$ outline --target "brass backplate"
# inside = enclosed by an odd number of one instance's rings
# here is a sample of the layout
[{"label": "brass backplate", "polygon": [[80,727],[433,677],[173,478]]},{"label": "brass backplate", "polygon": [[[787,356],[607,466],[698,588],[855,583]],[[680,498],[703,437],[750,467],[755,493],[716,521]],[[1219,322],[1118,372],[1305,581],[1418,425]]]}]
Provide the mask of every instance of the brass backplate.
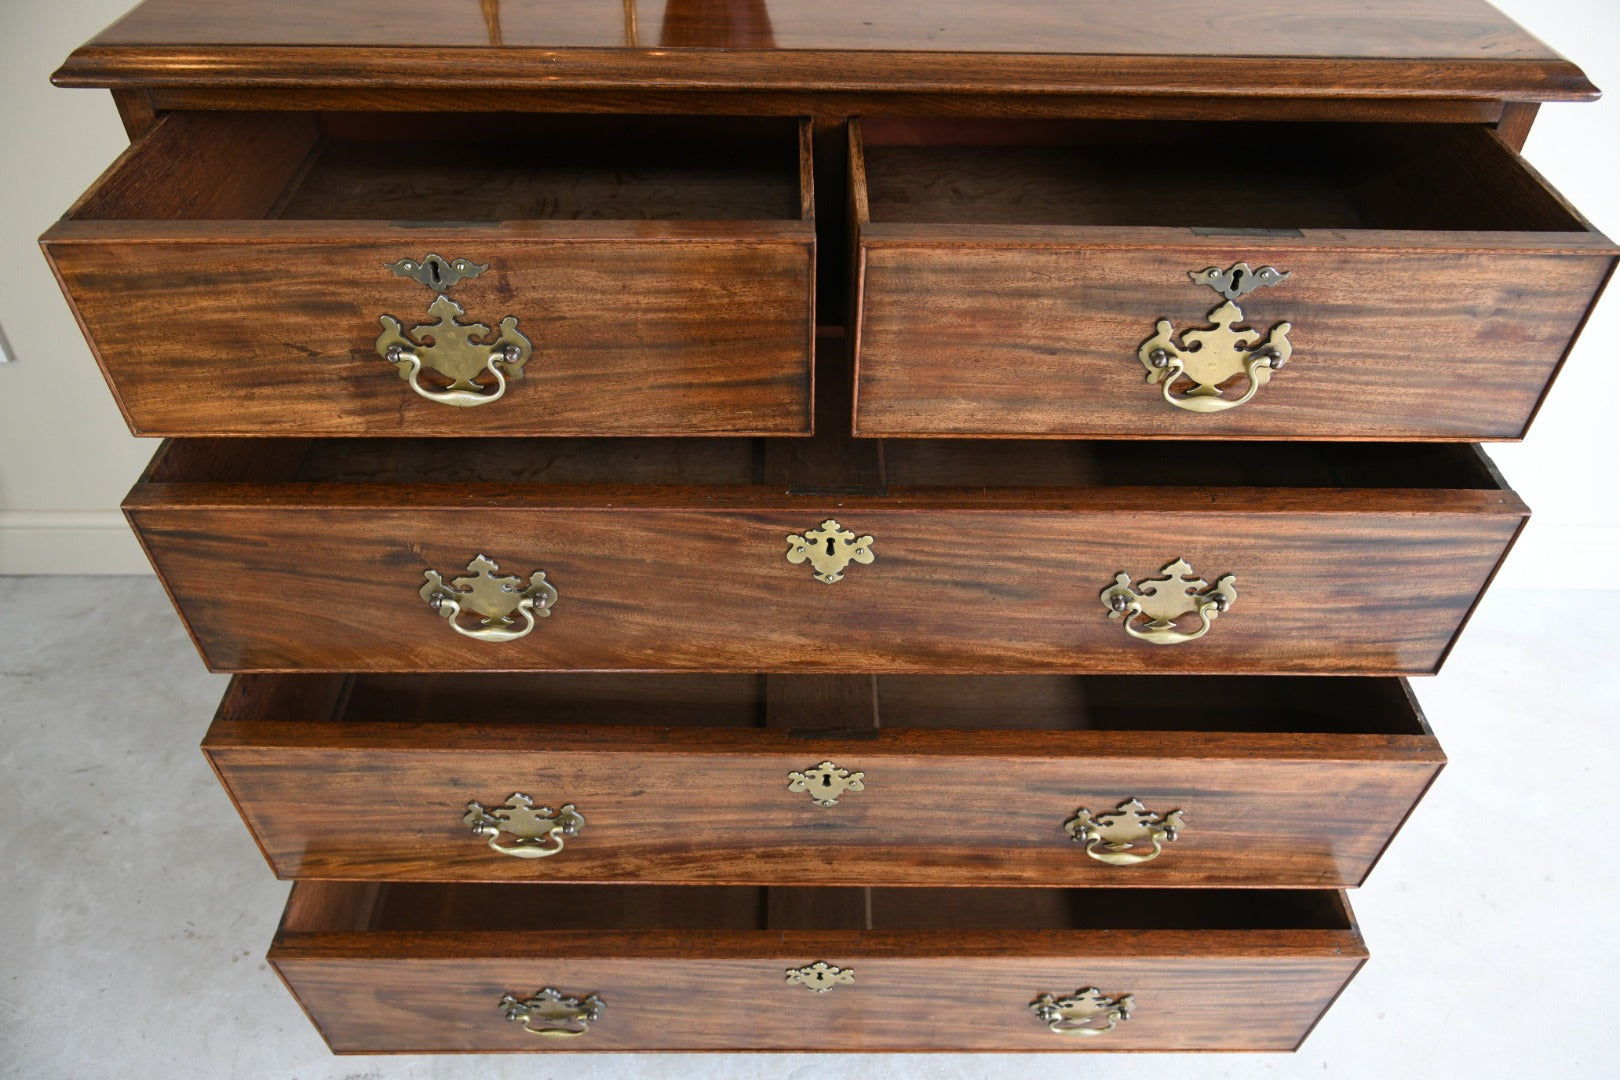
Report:
[{"label": "brass backplate", "polygon": [[[1134,584],[1130,575],[1122,571],[1115,575],[1114,583],[1101,591],[1100,599],[1110,618],[1122,618],[1127,635],[1153,644],[1170,645],[1196,640],[1204,635],[1218,616],[1230,609],[1237,599],[1234,575],[1223,575],[1212,585],[1199,577],[1185,559],[1177,558],[1163,566],[1159,575]],[[1177,622],[1189,616],[1197,616],[1201,624],[1195,631],[1178,629]]]},{"label": "brass backplate", "polygon": [[589,994],[582,997],[566,994],[554,988],[544,987],[528,998],[520,999],[511,994],[504,995],[498,1003],[508,1021],[522,1024],[525,1031],[541,1037],[575,1037],[587,1034],[591,1024],[599,1020],[606,1005],[597,994]]},{"label": "brass backplate", "polygon": [[1160,854],[1164,843],[1174,841],[1185,826],[1185,816],[1180,809],[1161,814],[1150,811],[1137,799],[1129,799],[1119,803],[1113,811],[1093,815],[1082,806],[1063,827],[1073,841],[1085,844],[1087,854],[1098,861],[1113,865],[1132,865],[1150,861]]},{"label": "brass backplate", "polygon": [[1030,1004],[1030,1009],[1053,1033],[1081,1037],[1102,1035],[1114,1029],[1118,1022],[1130,1019],[1134,1004],[1134,997],[1130,994],[1108,997],[1095,987],[1079,988],[1074,994],[1058,997],[1045,992]]},{"label": "brass backplate", "polygon": [[[1247,403],[1294,354],[1288,335],[1293,324],[1280,321],[1263,335],[1243,323],[1244,313],[1235,301],[1259,288],[1279,285],[1291,275],[1268,265],[1253,270],[1247,262],[1240,262],[1223,271],[1217,265],[1188,273],[1193,283],[1207,285],[1226,299],[1208,312],[1209,327],[1176,330],[1169,319],[1158,319],[1154,334],[1139,346],[1138,358],[1147,371],[1146,382],[1160,385],[1164,400],[1175,407],[1195,413],[1219,412]],[[1235,398],[1225,388],[1242,376],[1247,388]]]}]

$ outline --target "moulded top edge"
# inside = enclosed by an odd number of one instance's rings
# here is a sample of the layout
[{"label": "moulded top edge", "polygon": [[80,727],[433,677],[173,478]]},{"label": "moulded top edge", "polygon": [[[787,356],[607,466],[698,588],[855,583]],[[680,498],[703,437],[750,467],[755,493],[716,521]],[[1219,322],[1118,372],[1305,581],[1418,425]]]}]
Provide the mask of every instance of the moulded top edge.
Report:
[{"label": "moulded top edge", "polygon": [[874,5],[861,0],[751,0],[723,5],[687,0],[632,0],[622,5],[572,0],[548,4],[421,0],[148,0],[71,56],[54,81],[69,86],[306,86],[662,89],[975,93],[1217,94],[1231,96],[1464,98],[1537,101],[1590,99],[1598,92],[1575,66],[1481,0],[1158,0],[1150,9],[1106,0],[935,0],[927,4]]}]

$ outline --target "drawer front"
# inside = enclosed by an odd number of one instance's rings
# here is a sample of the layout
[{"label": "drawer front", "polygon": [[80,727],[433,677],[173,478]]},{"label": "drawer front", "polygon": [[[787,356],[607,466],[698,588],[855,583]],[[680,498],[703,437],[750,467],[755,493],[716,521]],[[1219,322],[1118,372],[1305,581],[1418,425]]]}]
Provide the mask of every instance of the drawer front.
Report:
[{"label": "drawer front", "polygon": [[[408,118],[383,117],[332,136],[307,114],[171,114],[137,143],[41,242],[132,429],[138,434],[341,435],[804,435],[810,432],[815,234],[808,128],[789,120],[768,122],[769,166],[690,163],[699,150],[681,143],[681,129],[645,149],[645,170],[617,165],[611,149],[606,163],[572,165],[573,142],[558,141],[525,172],[521,156],[546,143],[543,118],[458,117],[457,126],[504,143],[479,165],[415,160],[422,133]],[[385,156],[390,136],[410,149],[411,171]],[[542,125],[516,142],[506,126]],[[676,163],[660,173],[660,153]]]},{"label": "drawer front", "polygon": [[[1252,928],[1209,927],[1125,929],[1043,928],[1028,922],[1067,902],[1046,890],[1017,890],[994,901],[1003,922],[951,918],[976,890],[943,890],[913,927],[881,930],[839,929],[859,907],[880,920],[888,903],[878,890],[820,890],[821,899],[778,896],[795,890],[697,890],[703,897],[671,897],[681,889],[627,885],[635,900],[580,895],[593,890],[512,885],[475,895],[403,885],[436,911],[417,915],[405,927],[370,904],[363,883],[297,883],[269,959],[337,1052],[414,1051],[730,1050],[1286,1050],[1295,1048],[1366,956],[1341,894],[1323,894],[1343,915],[1331,926],[1274,925],[1258,914]],[[1087,1024],[1110,1029],[1079,1037],[1054,1032],[1033,1007],[1046,995],[1059,999],[1094,989],[1101,1013]],[[649,924],[605,925],[622,906],[660,908]],[[1276,894],[1248,893],[1243,903],[1260,912]],[[342,907],[330,924],[308,910],[324,904]],[[525,1027],[572,1030],[574,1037],[532,1035]],[[740,924],[802,923],[806,914],[814,925],[764,929]],[[546,1016],[545,992],[570,1002]],[[575,905],[594,903],[608,915],[579,916]],[[1120,905],[1152,895],[1139,890],[1110,898]],[[737,928],[710,929],[715,920],[738,922]]]},{"label": "drawer front", "polygon": [[[1615,264],[1616,246],[1587,223],[1510,148],[1484,127],[1368,125],[1212,125],[876,121],[851,123],[851,175],[858,250],[856,433],[871,436],[957,435],[1472,441],[1521,437]],[[1262,170],[1218,168],[1246,143],[1275,149]]]},{"label": "drawer front", "polygon": [[[337,705],[344,680],[252,675],[235,680],[203,747],[276,873],[283,878],[874,885],[958,883],[966,872],[980,885],[1344,887],[1359,884],[1445,760],[1406,695],[1394,686],[1360,706],[1393,714],[1352,718],[1365,730],[1298,734],[1221,731],[995,730],[997,716],[983,713],[981,729],[929,730],[902,708],[883,708],[883,726],[832,732],[626,724],[605,694],[594,726],[546,722],[562,704],[544,689],[515,692],[495,710],[476,689],[442,680],[396,708],[413,723],[378,721],[381,708]],[[1030,689],[991,679],[955,691],[987,694],[1010,714],[1033,707]],[[1157,713],[1180,690],[1145,680],[1136,697],[1143,713]],[[555,811],[539,829],[509,824],[526,799]],[[702,699],[684,694],[686,678],[670,689],[670,712],[688,716]],[[1264,709],[1263,696],[1239,693],[1226,705]],[[562,806],[572,805],[584,824],[560,830]],[[504,723],[464,722],[467,715],[533,718]]]},{"label": "drawer front", "polygon": [[[1192,240],[1186,230],[1141,230],[1139,234],[1064,243],[1061,235],[1020,243],[991,233],[944,236],[938,228],[870,226],[863,230],[855,430],[871,437],[964,434],[1044,436],[1218,438],[1515,439],[1523,433],[1614,264],[1610,253],[1493,250],[1479,236],[1422,243],[1388,233],[1358,240],[1274,241]],[[1223,298],[1188,279],[1190,272],[1242,263],[1287,269],[1287,281],[1239,300],[1251,345],[1285,322],[1292,356],[1257,387],[1242,376],[1236,352],[1221,400],[1233,402],[1254,388],[1251,400],[1215,413],[1189,411],[1191,381],[1151,382],[1138,353],[1165,320],[1177,342],[1190,346],[1189,332],[1213,331],[1209,351],[1224,346],[1214,318]]]},{"label": "drawer front", "polygon": [[[373,506],[316,506],[323,494],[250,487],[223,497],[230,509],[198,494],[189,509],[159,508],[165,494],[137,491],[127,505],[132,522],[207,661],[216,670],[448,671],[569,670],[1306,673],[1404,674],[1434,671],[1524,518],[1517,500],[1490,492],[1454,493],[1475,509],[1445,511],[1443,493],[1371,492],[1361,503],[1384,510],[1330,510],[1339,493],[1280,495],[1259,512],[1190,510],[1133,509],[1128,495],[1108,499],[1115,509],[969,511],[920,497],[906,510],[880,499],[806,500],[795,510],[726,511],[627,504],[611,509],[473,504],[397,508],[401,495],[386,493]],[[475,580],[480,553],[523,583],[540,571],[557,598],[519,640],[487,641],[461,634],[421,595],[427,571],[447,582]],[[1208,629],[1202,637],[1166,647],[1130,635],[1144,620],[1112,617],[1101,595],[1125,575],[1140,583],[1179,557],[1206,584],[1198,610],[1175,625]],[[789,537],[815,528],[835,514],[850,531],[874,536],[872,564],[851,563],[836,584],[819,582],[809,562],[791,563]],[[1210,590],[1231,575],[1238,598],[1216,621]]]},{"label": "drawer front", "polygon": [[[831,953],[806,941],[806,949],[753,960],[547,958],[531,945],[529,958],[388,959],[284,956],[272,950],[272,962],[335,1052],[707,1050],[894,1051],[1136,1051],[1211,1050],[1284,1051],[1295,1049],[1360,963],[1349,956],[1187,958],[1056,955],[1045,958],[966,958],[945,953],[914,959],[870,957],[857,949]],[[582,1038],[538,1038],[505,1019],[499,1003],[508,993],[521,999],[547,986],[602,999],[602,1017]],[[1051,1033],[1028,1008],[1040,994],[1066,995],[1093,984],[1107,994],[1132,993],[1138,1011],[1099,1038],[1077,1038]],[[818,995],[784,981],[784,969],[813,963],[825,955],[854,972],[858,984]]]},{"label": "drawer front", "polygon": [[[488,231],[476,238],[378,226],[343,237],[312,237],[294,242],[64,243],[50,246],[57,272],[133,429],[140,434],[379,435],[574,434],[809,434],[814,260],[813,226],[767,226],[644,237],[645,230],[583,224],[517,237]],[[533,350],[498,398],[468,409],[423,396],[377,350],[385,315],[416,339],[430,338],[435,293],[389,272],[387,264],[433,252],[487,263],[491,269],[445,293],[465,311],[455,320],[495,328],[510,316]],[[443,393],[421,374],[417,380],[427,394]],[[493,393],[482,375],[478,399]]]}]

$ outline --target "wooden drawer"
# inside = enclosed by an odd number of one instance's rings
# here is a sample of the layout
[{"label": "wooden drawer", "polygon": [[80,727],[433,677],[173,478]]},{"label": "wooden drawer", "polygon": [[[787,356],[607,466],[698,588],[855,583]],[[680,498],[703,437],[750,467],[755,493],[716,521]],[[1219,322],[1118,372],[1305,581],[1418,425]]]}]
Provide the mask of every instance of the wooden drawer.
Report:
[{"label": "wooden drawer", "polygon": [[[970,435],[1298,439],[1481,440],[1520,438],[1615,263],[1616,250],[1488,128],[1467,125],[1082,123],[852,121],[851,166],[859,252],[857,434],[876,436]],[[1269,265],[1287,279],[1246,293],[1224,276],[1225,295],[1192,279],[1206,268],[1226,272],[1241,263],[1257,273]],[[1269,360],[1243,373],[1251,353],[1268,344],[1287,363],[1272,373]]]},{"label": "wooden drawer", "polygon": [[[1305,443],[1278,449],[1260,443],[897,441],[870,450],[881,474],[865,494],[830,494],[815,478],[840,474],[843,461],[779,469],[781,453],[815,440],[312,440],[199,440],[172,441],[125,501],[126,510],[211,669],[235,671],[649,671],[1031,673],[1432,673],[1528,514],[1474,446]],[[1176,559],[1181,617],[1169,631],[1111,611],[1122,577],[1140,594]],[[484,631],[469,609],[500,600],[515,633],[526,618],[533,631],[513,641],[476,640],[456,630]],[[873,563],[849,562],[835,584],[821,581],[806,549],[853,556],[868,535]],[[517,611],[518,594],[497,592],[502,576],[550,617]],[[1167,646],[1136,638],[1200,633],[1201,638]],[[818,531],[831,519],[849,533],[848,543]],[[1221,615],[1223,581],[1238,597]]]},{"label": "wooden drawer", "polygon": [[[383,884],[300,882],[294,888],[269,958],[335,1051],[812,1050],[1287,1050],[1295,1048],[1365,959],[1366,951],[1343,895],[1335,892],[943,889]],[[1086,989],[1131,997],[1127,1017],[1094,1038],[1056,1035],[1031,1007],[1046,993],[1058,998]],[[572,997],[595,996],[600,1012],[578,1038],[537,1037],[506,1017],[506,995],[523,1002],[547,988]],[[819,962],[850,974],[819,993],[786,977]]]},{"label": "wooden drawer", "polygon": [[[675,676],[239,676],[227,694],[203,747],[277,874],[283,878],[862,885],[1231,886],[1341,887],[1358,885],[1444,763],[1440,748],[1400,680],[1239,677]],[[554,810],[571,803],[586,824],[553,838],[550,822],[519,833],[494,825],[515,792]],[[1151,819],[1102,818],[1135,798]],[[472,800],[492,814],[465,821]]]},{"label": "wooden drawer", "polygon": [[[809,432],[815,238],[808,124],[788,119],[741,119],[183,112],[167,115],[126,153],[41,241],[129,423],[137,434],[361,435],[802,434]],[[453,320],[487,329],[436,341],[429,323]],[[474,278],[426,261],[429,254],[488,266]],[[523,342],[532,348],[518,371],[495,358]],[[392,267],[415,259],[420,282]],[[397,322],[404,338],[385,335],[384,316]],[[466,380],[454,385],[435,363]]]}]

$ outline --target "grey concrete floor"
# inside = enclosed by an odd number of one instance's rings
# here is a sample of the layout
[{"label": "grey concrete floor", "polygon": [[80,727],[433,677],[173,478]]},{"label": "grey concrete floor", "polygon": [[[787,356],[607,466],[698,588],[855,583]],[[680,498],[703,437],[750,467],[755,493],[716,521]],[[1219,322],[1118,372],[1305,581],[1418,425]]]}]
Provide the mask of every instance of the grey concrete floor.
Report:
[{"label": "grey concrete floor", "polygon": [[226,680],[206,674],[156,583],[145,578],[9,579],[0,590],[0,1076],[23,1078],[405,1080],[416,1078],[788,1078],[794,1080],[961,1078],[1367,1077],[1396,1078],[1620,1076],[1620,1031],[1611,1006],[1620,986],[1620,933],[1613,912],[1620,872],[1606,827],[1620,776],[1620,618],[1620,592],[1583,595],[1577,611],[1538,591],[1496,590],[1487,597],[1443,674],[1417,688],[1452,762],[1366,886],[1352,897],[1374,957],[1297,1055],[1184,1056],[1011,1057],[737,1055],[333,1058],[262,960],[288,886],[273,879],[196,747]]}]

